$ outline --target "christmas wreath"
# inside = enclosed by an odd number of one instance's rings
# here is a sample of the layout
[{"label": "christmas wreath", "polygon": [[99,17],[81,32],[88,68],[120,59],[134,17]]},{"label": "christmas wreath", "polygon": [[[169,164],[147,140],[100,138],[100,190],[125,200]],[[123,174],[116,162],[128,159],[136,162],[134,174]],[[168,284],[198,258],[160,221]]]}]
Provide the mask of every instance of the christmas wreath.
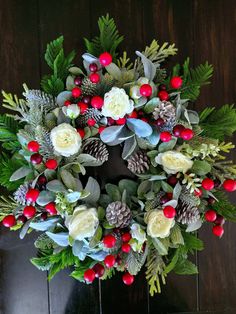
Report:
[{"label": "christmas wreath", "polygon": [[[41,79],[41,90],[31,90],[24,84],[24,100],[3,91],[3,106],[16,113],[0,115],[0,138],[2,150],[0,161],[1,172],[0,184],[11,192],[8,196],[1,196],[0,207],[0,219],[3,225],[13,230],[21,229],[20,238],[34,230],[41,232],[35,243],[39,255],[30,261],[41,270],[48,271],[49,280],[64,267],[73,267],[71,277],[90,284],[97,278],[108,279],[117,271],[123,272],[122,281],[128,285],[133,283],[135,275],[146,265],[146,278],[150,286],[150,295],[160,291],[160,285],[171,271],[180,274],[197,274],[197,268],[188,258],[189,253],[203,249],[203,244],[196,234],[203,222],[210,223],[214,235],[221,237],[224,232],[223,226],[226,220],[236,221],[236,208],[229,202],[225,191],[236,191],[236,165],[224,158],[235,146],[223,140],[236,131],[236,109],[229,104],[219,108],[207,107],[199,114],[189,108],[199,95],[201,86],[208,84],[213,72],[212,66],[206,63],[190,69],[189,58],[181,65],[177,64],[170,72],[162,67],[162,62],[177,52],[176,46],[165,43],[161,45],[155,40],[142,52],[136,51],[137,58],[132,63],[125,52],[118,57],[117,49],[124,37],[119,35],[113,19],[107,15],[98,20],[99,34],[93,40],[84,39],[87,52],[83,54],[83,68],[74,65],[75,51],[65,55],[62,36],[47,45],[45,59],[52,72]],[[122,158],[135,179],[123,178],[117,182],[103,184],[105,180],[86,175],[91,167],[99,167],[109,159],[108,145],[122,147]]]}]

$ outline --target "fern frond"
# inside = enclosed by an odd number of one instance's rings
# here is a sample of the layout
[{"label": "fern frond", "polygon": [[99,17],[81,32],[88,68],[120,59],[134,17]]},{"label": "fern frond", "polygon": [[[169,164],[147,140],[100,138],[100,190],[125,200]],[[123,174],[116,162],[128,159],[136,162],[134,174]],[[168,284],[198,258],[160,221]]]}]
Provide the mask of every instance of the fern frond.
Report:
[{"label": "fern frond", "polygon": [[20,148],[20,145],[17,140],[17,133],[19,128],[18,124],[13,118],[8,116],[5,113],[4,115],[0,115],[0,142],[3,142],[3,148],[5,148],[7,150],[13,151],[13,152]]},{"label": "fern frond", "polygon": [[155,64],[156,63],[160,63],[164,61],[167,57],[172,56],[176,54],[178,49],[174,46],[176,45],[174,44],[169,45],[169,43],[165,42],[161,47],[156,40],[153,40],[150,45],[146,47],[144,52],[142,53]]},{"label": "fern frond", "polygon": [[224,140],[225,136],[232,136],[233,134],[236,130],[236,109],[233,105],[229,105],[227,104],[218,109],[211,110],[211,111],[207,116],[203,112],[203,116],[200,121],[200,124],[203,130],[203,135],[207,136],[221,140]]},{"label": "fern frond", "polygon": [[45,59],[48,65],[51,69],[54,69],[54,62],[56,58],[60,52],[63,48],[63,44],[64,38],[65,37],[61,36],[56,39],[50,42],[47,46],[45,54]]},{"label": "fern frond", "polygon": [[117,57],[117,51],[116,53],[117,48],[124,38],[123,36],[119,35],[114,19],[109,17],[109,13],[105,16],[99,17],[98,24],[100,34],[91,40],[91,41],[85,38],[84,39],[86,48],[88,53],[90,53],[96,56],[99,56],[102,52],[106,51],[110,52],[113,57],[113,61],[115,61]]}]

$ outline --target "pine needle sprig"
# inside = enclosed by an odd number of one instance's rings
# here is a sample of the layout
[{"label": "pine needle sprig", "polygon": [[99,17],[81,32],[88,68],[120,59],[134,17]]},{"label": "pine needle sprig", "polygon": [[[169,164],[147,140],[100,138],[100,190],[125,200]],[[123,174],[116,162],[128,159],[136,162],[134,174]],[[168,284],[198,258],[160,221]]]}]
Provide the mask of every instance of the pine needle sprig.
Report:
[{"label": "pine needle sprig", "polygon": [[213,204],[212,207],[217,213],[221,215],[228,220],[234,222],[236,222],[236,205],[232,204],[231,203],[229,200],[227,195],[222,191],[218,191],[214,193],[214,194],[218,201]]},{"label": "pine needle sprig", "polygon": [[39,125],[38,125],[35,130],[35,137],[40,146],[40,154],[44,156],[46,158],[53,158],[55,155],[53,144],[52,144],[50,136],[50,132],[45,128]]},{"label": "pine needle sprig", "polygon": [[200,126],[202,127],[204,136],[208,136],[216,139],[223,140],[227,136],[232,136],[233,134],[236,130],[236,109],[233,105],[229,105],[227,104],[218,109],[214,108],[207,108],[203,110],[203,111],[200,115]]},{"label": "pine needle sprig", "polygon": [[9,196],[0,196],[0,221],[2,221],[4,217],[8,215],[13,213],[17,206],[18,206],[13,197]]},{"label": "pine needle sprig", "polygon": [[88,53],[89,53],[95,56],[99,56],[102,52],[106,51],[110,53],[111,53],[112,57],[113,57],[113,61],[116,61],[117,55],[117,51],[116,53],[117,48],[120,44],[123,41],[124,37],[120,35],[115,24],[114,19],[109,17],[109,14],[105,16],[100,17],[98,21],[99,35],[97,36],[91,40],[84,38],[86,48]]}]

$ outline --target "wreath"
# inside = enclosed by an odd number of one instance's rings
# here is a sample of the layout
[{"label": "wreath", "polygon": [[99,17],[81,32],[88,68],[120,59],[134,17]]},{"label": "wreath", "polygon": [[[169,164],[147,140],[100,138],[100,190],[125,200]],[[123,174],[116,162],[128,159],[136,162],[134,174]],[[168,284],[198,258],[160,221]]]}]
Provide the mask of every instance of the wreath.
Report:
[{"label": "wreath", "polygon": [[[20,229],[20,238],[34,230],[41,232],[34,244],[39,254],[30,260],[39,270],[48,271],[50,280],[59,271],[66,267],[73,267],[72,277],[82,282],[91,283],[97,278],[108,279],[117,272],[123,272],[122,279],[126,285],[132,284],[137,273],[146,265],[146,278],[150,286],[150,295],[160,291],[160,285],[171,271],[180,274],[197,274],[197,268],[188,258],[189,253],[203,249],[203,243],[194,232],[201,227],[203,222],[210,223],[214,235],[221,237],[224,232],[223,226],[226,220],[236,221],[236,208],[229,202],[225,191],[236,191],[236,166],[224,156],[235,146],[230,142],[224,142],[225,137],[231,136],[236,130],[236,109],[229,104],[219,108],[207,107],[199,114],[189,108],[199,95],[201,86],[208,84],[213,72],[212,66],[206,63],[192,69],[188,58],[182,66],[178,64],[169,72],[162,65],[163,61],[177,53],[176,45],[160,44],[155,40],[142,52],[136,51],[137,58],[132,63],[126,52],[118,56],[117,48],[124,38],[118,33],[114,20],[107,15],[98,19],[99,33],[93,40],[84,39],[87,52],[82,55],[84,67],[78,67],[73,64],[76,52],[64,53],[62,36],[47,45],[45,59],[52,72],[41,79],[41,90],[31,90],[24,84],[24,100],[3,91],[3,106],[15,113],[0,115],[0,138],[2,149],[0,161],[1,172],[0,184],[11,192],[6,196],[1,196],[0,207],[0,219],[3,225],[11,230]],[[101,179],[86,175],[94,167],[99,167],[109,159],[108,146],[121,146],[122,157],[133,178],[122,178],[119,182],[105,184]]]}]

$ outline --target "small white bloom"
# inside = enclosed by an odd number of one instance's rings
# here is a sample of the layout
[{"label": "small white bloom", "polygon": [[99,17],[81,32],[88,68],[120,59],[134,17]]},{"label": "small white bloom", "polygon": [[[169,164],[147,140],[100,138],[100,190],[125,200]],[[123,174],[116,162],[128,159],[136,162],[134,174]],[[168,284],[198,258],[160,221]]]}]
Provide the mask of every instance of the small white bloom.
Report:
[{"label": "small white bloom", "polygon": [[84,205],[79,205],[81,206],[76,207],[73,213],[73,215],[68,217],[66,221],[66,227],[67,225],[69,231],[69,235],[75,240],[83,240],[86,238],[91,238],[95,233],[99,223],[99,221],[96,208],[88,208]]},{"label": "small white bloom", "polygon": [[66,123],[62,123],[56,127],[51,130],[51,132],[50,137],[54,148],[56,152],[57,153],[63,156],[67,157],[77,153],[79,150],[81,146],[81,137],[77,131],[71,125]]},{"label": "small white bloom", "polygon": [[72,104],[68,106],[64,106],[62,107],[62,111],[64,114],[65,115],[71,119],[75,119],[79,116],[80,112],[80,110],[77,104]]},{"label": "small white bloom", "polygon": [[157,237],[162,238],[168,237],[170,233],[170,229],[174,226],[175,222],[174,218],[166,218],[162,210],[155,210],[157,211],[152,211],[152,212],[148,214],[147,221],[147,234],[153,238]]},{"label": "small white bloom", "polygon": [[147,240],[145,231],[143,230],[139,224],[135,223],[131,225],[131,234],[132,238],[129,243],[134,251],[136,252],[140,252],[142,249],[143,243]]},{"label": "small white bloom", "polygon": [[175,174],[178,172],[186,173],[189,169],[191,169],[193,165],[193,161],[189,158],[181,153],[176,151],[166,151],[166,152],[158,154],[155,159],[155,160],[158,164],[162,165],[165,171],[169,174]]},{"label": "small white bloom", "polygon": [[149,79],[145,77],[141,77],[137,80],[137,84],[140,86],[144,84],[150,84]]},{"label": "small white bloom", "polygon": [[131,87],[130,90],[130,97],[135,100],[138,99],[139,99],[143,96],[140,94],[140,87],[136,85],[135,85]]},{"label": "small white bloom", "polygon": [[102,113],[104,116],[113,118],[114,120],[118,120],[119,118],[123,118],[125,115],[130,113],[133,111],[134,107],[133,101],[129,99],[129,98],[124,89],[113,87],[109,92],[105,94],[104,99],[104,104],[102,108]]}]

